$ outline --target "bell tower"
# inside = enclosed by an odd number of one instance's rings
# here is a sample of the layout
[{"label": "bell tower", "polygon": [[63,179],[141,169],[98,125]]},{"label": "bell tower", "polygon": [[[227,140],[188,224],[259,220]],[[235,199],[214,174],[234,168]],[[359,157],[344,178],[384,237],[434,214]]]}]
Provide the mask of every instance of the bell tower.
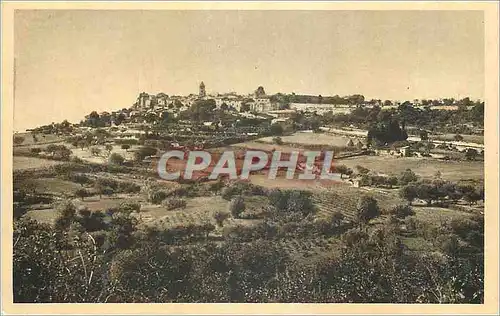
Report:
[{"label": "bell tower", "polygon": [[204,96],[205,98],[206,94],[205,85],[203,81],[200,83],[199,90],[199,97],[203,98]]}]

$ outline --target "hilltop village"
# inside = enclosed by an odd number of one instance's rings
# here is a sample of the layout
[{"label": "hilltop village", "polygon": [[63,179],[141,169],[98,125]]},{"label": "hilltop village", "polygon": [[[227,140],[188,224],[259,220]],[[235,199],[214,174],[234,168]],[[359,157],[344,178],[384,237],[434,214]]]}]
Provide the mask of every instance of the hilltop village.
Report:
[{"label": "hilltop village", "polygon": [[[471,99],[401,100],[366,100],[362,95],[334,96],[283,94],[268,95],[262,86],[245,96],[232,93],[210,95],[202,81],[198,93],[186,96],[140,93],[130,106],[107,112],[92,111],[79,122],[52,123],[13,135],[14,170],[13,174],[14,260],[14,299],[18,302],[293,302],[482,302],[484,199],[484,101]],[[277,178],[269,179],[267,166],[250,174],[249,179],[209,178],[208,171],[201,170],[194,178],[166,180],[159,176],[157,164],[162,154],[172,149],[189,152],[204,150],[215,156],[233,150],[240,165],[246,151],[257,150],[270,155],[279,150],[282,159],[298,151],[333,151],[334,157],[330,170],[340,175],[338,181],[315,179],[304,181],[297,177],[305,169],[297,163],[294,179],[286,179],[286,170],[278,170]],[[182,170],[182,159],[169,159],[166,170]],[[436,297],[436,287],[444,294]]]}]

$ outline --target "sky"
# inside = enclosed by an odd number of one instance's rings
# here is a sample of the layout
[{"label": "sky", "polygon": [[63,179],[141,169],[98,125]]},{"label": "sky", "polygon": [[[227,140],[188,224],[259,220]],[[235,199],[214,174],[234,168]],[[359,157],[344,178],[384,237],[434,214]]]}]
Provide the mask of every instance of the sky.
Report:
[{"label": "sky", "polygon": [[199,82],[204,81],[208,93],[236,92],[248,95],[261,85],[268,94],[283,93],[334,95],[363,94],[366,98],[407,100],[445,97],[482,99],[484,92],[484,21],[482,11],[190,11],[18,10],[15,15],[14,25],[16,69],[14,129],[18,131],[66,119],[76,123],[92,111],[110,111],[132,106],[140,92],[156,93],[163,92],[169,95],[185,95],[198,92]]}]

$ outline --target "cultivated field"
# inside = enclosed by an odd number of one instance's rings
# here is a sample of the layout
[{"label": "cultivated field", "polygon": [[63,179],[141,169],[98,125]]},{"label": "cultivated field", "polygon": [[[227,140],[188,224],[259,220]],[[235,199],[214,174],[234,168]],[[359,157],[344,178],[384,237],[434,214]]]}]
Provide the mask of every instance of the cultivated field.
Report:
[{"label": "cultivated field", "polygon": [[33,146],[33,145],[37,146],[47,144],[51,144],[58,143],[63,141],[63,138],[57,135],[51,134],[36,134],[34,139],[32,132],[24,132],[22,133],[17,133],[13,136],[16,137],[20,137],[25,138],[23,142],[19,144],[14,145],[17,146]]},{"label": "cultivated field", "polygon": [[[482,135],[467,135],[461,134],[462,137],[464,142],[471,143],[484,144],[484,136]],[[455,141],[455,134],[444,134],[442,135],[429,135],[429,138],[433,140],[454,141]]]},{"label": "cultivated field", "polygon": [[13,158],[13,169],[15,170],[19,170],[36,169],[48,167],[59,164],[62,162],[33,157],[15,156]]},{"label": "cultivated field", "polygon": [[441,178],[452,181],[475,179],[484,179],[484,163],[480,161],[443,161],[430,158],[419,158],[415,157],[399,158],[387,156],[360,156],[337,160],[337,164],[343,164],[354,170],[357,165],[359,165],[374,171],[390,175],[398,175],[405,170],[409,168],[421,177],[431,178],[435,175],[437,171],[441,172]]},{"label": "cultivated field", "polygon": [[[281,138],[284,143],[300,144],[305,145],[314,145],[337,146],[346,146],[350,139],[353,139],[345,136],[340,136],[328,134],[320,133],[297,132],[292,135],[288,136],[282,136]],[[273,143],[273,137],[265,137],[259,139],[259,141],[269,143]],[[352,142],[356,142],[355,138]]]}]

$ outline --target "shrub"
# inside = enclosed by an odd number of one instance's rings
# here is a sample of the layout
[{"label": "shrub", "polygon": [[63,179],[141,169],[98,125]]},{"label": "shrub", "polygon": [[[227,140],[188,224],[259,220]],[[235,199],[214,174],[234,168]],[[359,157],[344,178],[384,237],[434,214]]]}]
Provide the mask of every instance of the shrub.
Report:
[{"label": "shrub", "polygon": [[283,142],[282,138],[278,136],[279,137],[273,137],[272,141],[273,141],[274,144],[281,145],[283,144]]},{"label": "shrub", "polygon": [[274,135],[279,136],[283,135],[284,130],[282,126],[283,125],[277,124],[275,123],[270,126],[270,131],[271,135]]},{"label": "shrub", "polygon": [[109,163],[117,165],[122,165],[125,160],[123,156],[117,153],[112,153],[109,157]]},{"label": "shrub", "polygon": [[123,149],[127,151],[128,151],[128,148],[129,150],[131,146],[128,144],[122,144],[121,147],[121,149]]},{"label": "shrub", "polygon": [[229,210],[231,214],[234,218],[240,218],[240,216],[245,210],[245,205],[244,200],[242,196],[236,196],[236,197],[232,199],[229,205]]},{"label": "shrub", "polygon": [[402,172],[399,178],[399,181],[401,185],[406,185],[411,182],[416,182],[418,179],[417,175],[410,169],[407,169],[403,172]]},{"label": "shrub", "polygon": [[148,156],[152,156],[157,154],[157,149],[152,147],[140,147],[134,154],[134,159],[139,162],[141,162]]},{"label": "shrub", "polygon": [[415,185],[407,185],[400,189],[399,193],[400,197],[401,197],[408,201],[410,206],[414,199],[418,197],[418,193],[417,188]]},{"label": "shrub", "polygon": [[364,241],[368,240],[368,234],[358,228],[354,228],[349,230],[344,234],[342,236],[342,240],[345,245],[350,247],[355,246],[356,246]]},{"label": "shrub", "polygon": [[141,206],[139,203],[133,202],[126,202],[128,201],[124,202],[119,206],[119,210],[127,212],[139,212],[141,208]]},{"label": "shrub", "polygon": [[91,183],[91,181],[89,177],[84,174],[78,173],[73,173],[69,174],[69,180],[77,183],[81,185],[82,186],[85,184]]},{"label": "shrub", "polygon": [[80,158],[76,156],[72,156],[74,157],[71,157],[70,161],[74,163],[80,164],[83,163],[83,160]]},{"label": "shrub", "polygon": [[153,190],[149,192],[148,197],[148,201],[149,201],[154,204],[159,204],[168,196],[166,192],[161,190]]},{"label": "shrub", "polygon": [[118,182],[118,189],[120,192],[127,193],[136,193],[140,192],[141,188],[140,186],[132,182]]},{"label": "shrub", "polygon": [[42,151],[41,148],[31,148],[30,151],[32,154],[37,155]]},{"label": "shrub", "polygon": [[187,203],[186,202],[185,200],[180,198],[174,197],[170,198],[166,198],[166,199],[162,201],[162,205],[166,207],[169,211],[170,210],[181,208],[185,208]]},{"label": "shrub", "polygon": [[416,215],[413,209],[408,205],[397,205],[390,210],[389,213],[390,214],[398,218],[400,218],[402,219],[408,216]]},{"label": "shrub", "polygon": [[367,174],[371,171],[370,170],[362,166],[358,165],[357,164],[355,168],[357,169],[358,173],[362,175]]},{"label": "shrub", "polygon": [[75,196],[79,198],[81,198],[81,200],[84,200],[84,198],[90,196],[90,193],[86,190],[82,188],[81,189],[77,189],[75,192]]}]

